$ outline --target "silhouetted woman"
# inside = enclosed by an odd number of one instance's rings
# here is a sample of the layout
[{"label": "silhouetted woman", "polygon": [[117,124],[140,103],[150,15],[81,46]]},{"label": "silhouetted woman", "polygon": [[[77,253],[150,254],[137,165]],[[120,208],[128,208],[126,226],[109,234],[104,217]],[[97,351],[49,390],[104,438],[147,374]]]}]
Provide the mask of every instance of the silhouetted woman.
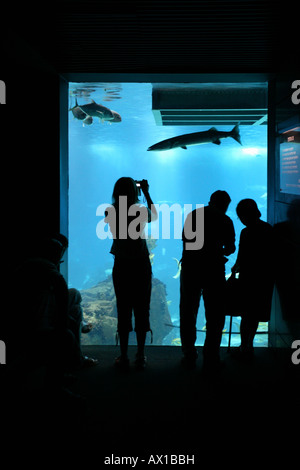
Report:
[{"label": "silhouetted woman", "polygon": [[232,269],[233,272],[239,272],[242,296],[242,316],[240,328],[241,340],[241,346],[239,351],[244,358],[251,358],[253,354],[253,341],[260,321],[268,322],[270,318],[272,296],[274,284],[274,238],[272,225],[260,220],[261,214],[254,199],[243,199],[238,204],[236,210],[238,216],[241,221],[246,227],[241,231],[237,260]]},{"label": "silhouetted woman", "polygon": [[118,321],[118,332],[120,343],[121,354],[116,360],[116,365],[127,368],[129,364],[127,352],[129,333],[132,329],[132,311],[134,312],[135,322],[135,329],[138,347],[136,358],[136,366],[142,369],[145,365],[144,347],[147,332],[151,330],[149,318],[152,271],[144,230],[147,223],[157,218],[157,212],[149,194],[149,186],[146,180],[139,181],[140,187],[144,194],[148,207],[139,203],[139,191],[136,183],[132,178],[122,177],[115,184],[112,197],[113,203],[107,210],[105,221],[109,223],[114,240],[112,245],[111,252],[114,256],[113,280],[117,303]]}]

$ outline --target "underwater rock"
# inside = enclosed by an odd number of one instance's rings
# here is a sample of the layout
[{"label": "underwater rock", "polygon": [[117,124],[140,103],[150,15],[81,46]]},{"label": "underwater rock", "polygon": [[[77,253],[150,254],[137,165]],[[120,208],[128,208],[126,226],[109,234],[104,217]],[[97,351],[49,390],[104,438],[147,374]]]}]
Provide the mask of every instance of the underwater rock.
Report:
[{"label": "underwater rock", "polygon": [[[117,328],[117,313],[116,300],[112,278],[110,275],[106,280],[100,282],[89,289],[81,290],[83,314],[84,320],[93,324],[92,330],[87,334],[82,335],[82,344],[90,345],[115,344],[115,340]],[[164,338],[170,333],[170,327],[165,325],[171,323],[171,318],[169,313],[166,295],[166,285],[156,278],[152,278],[152,289],[150,305],[150,323],[153,334],[153,344],[161,345]],[[136,343],[135,335],[130,335],[129,343]]]}]

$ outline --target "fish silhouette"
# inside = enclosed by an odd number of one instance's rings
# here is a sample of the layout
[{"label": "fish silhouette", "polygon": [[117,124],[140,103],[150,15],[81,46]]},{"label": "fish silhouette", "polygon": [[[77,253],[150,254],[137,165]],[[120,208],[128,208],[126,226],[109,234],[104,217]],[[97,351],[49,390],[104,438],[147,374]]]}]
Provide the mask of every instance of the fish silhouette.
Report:
[{"label": "fish silhouette", "polygon": [[90,103],[83,105],[78,105],[81,110],[82,111],[89,116],[96,117],[97,117],[102,121],[109,121],[115,119],[114,115],[110,109],[100,104],[97,104],[93,99]]},{"label": "fish silhouette", "polygon": [[197,145],[207,143],[213,143],[219,145],[221,144],[221,140],[228,137],[232,138],[242,145],[240,138],[239,129],[239,124],[237,124],[232,130],[228,132],[224,131],[218,131],[214,126],[207,131],[203,131],[187,134],[182,135],[170,138],[157,143],[149,147],[147,151],[163,151],[172,149],[180,147],[186,150],[188,146]]}]

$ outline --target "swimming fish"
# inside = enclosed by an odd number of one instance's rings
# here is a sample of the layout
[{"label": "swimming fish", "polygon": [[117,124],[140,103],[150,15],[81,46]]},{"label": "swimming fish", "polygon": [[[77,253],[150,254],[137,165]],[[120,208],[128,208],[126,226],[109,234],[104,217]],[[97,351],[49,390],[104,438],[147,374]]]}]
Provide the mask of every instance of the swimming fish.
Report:
[{"label": "swimming fish", "polygon": [[115,112],[117,111],[110,110],[113,115],[113,119],[108,122],[110,123],[117,122],[121,122],[122,120],[122,119],[119,113]]},{"label": "swimming fish", "polygon": [[91,100],[91,102],[87,104],[83,105],[78,105],[81,110],[82,111],[86,114],[93,117],[98,117],[102,122],[107,121],[113,120],[114,116],[111,110],[108,108],[100,104],[98,104],[93,100]]},{"label": "swimming fish", "polygon": [[79,120],[83,120],[87,118],[87,114],[81,110],[79,106],[78,105],[77,100],[76,98],[75,106],[69,109],[70,112],[71,110],[74,117],[75,118]]},{"label": "swimming fish", "polygon": [[86,115],[86,117],[83,121],[83,126],[86,125],[91,125],[93,123],[93,119],[92,116]]},{"label": "swimming fish", "polygon": [[259,323],[258,327],[257,332],[261,333],[259,332],[267,332],[268,330],[268,322],[259,322]]},{"label": "swimming fish", "polygon": [[93,122],[93,118],[82,111],[78,105],[77,100],[76,98],[76,101],[75,106],[69,109],[69,111],[72,111],[72,113],[75,119],[82,120],[83,122],[83,126],[87,125],[91,125]]},{"label": "swimming fish", "polygon": [[104,269],[106,270],[104,271],[106,276],[109,277],[111,274],[112,276],[112,268],[106,268],[108,269]]},{"label": "swimming fish", "polygon": [[172,345],[177,346],[181,346],[182,342],[181,344],[181,338],[174,338],[171,342]]},{"label": "swimming fish", "polygon": [[181,265],[180,261],[176,258],[173,257],[174,260],[176,261],[178,270],[176,274],[176,275],[173,276],[174,279],[178,279],[176,278],[180,277],[181,269]]},{"label": "swimming fish", "polygon": [[219,145],[221,144],[221,139],[231,137],[235,140],[242,145],[239,132],[239,124],[237,124],[232,130],[228,132],[224,131],[218,131],[214,126],[207,131],[203,131],[187,134],[182,135],[170,138],[157,143],[151,146],[146,150],[151,151],[163,151],[172,149],[180,147],[183,149],[187,149],[188,146],[197,145],[205,143],[213,143]]}]

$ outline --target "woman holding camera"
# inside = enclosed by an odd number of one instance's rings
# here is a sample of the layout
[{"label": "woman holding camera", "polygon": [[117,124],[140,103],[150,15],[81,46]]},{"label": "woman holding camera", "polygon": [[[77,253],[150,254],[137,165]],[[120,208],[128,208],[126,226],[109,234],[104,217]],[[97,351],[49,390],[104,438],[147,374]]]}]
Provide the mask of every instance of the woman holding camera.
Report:
[{"label": "woman holding camera", "polygon": [[[146,179],[138,182],[129,177],[121,177],[115,184],[112,197],[112,206],[107,208],[105,221],[109,223],[114,240],[110,252],[114,255],[113,280],[117,302],[118,322],[118,330],[121,354],[116,360],[116,365],[122,368],[126,368],[130,365],[127,353],[129,333],[132,329],[132,310],[134,313],[138,349],[135,363],[138,368],[144,368],[146,360],[144,353],[144,348],[147,331],[151,331],[149,318],[151,289],[151,279],[152,275],[150,259],[145,237],[145,228],[146,224],[157,218],[157,213],[149,193],[149,185]],[[143,191],[147,203],[147,207],[139,203],[139,188]]]}]

